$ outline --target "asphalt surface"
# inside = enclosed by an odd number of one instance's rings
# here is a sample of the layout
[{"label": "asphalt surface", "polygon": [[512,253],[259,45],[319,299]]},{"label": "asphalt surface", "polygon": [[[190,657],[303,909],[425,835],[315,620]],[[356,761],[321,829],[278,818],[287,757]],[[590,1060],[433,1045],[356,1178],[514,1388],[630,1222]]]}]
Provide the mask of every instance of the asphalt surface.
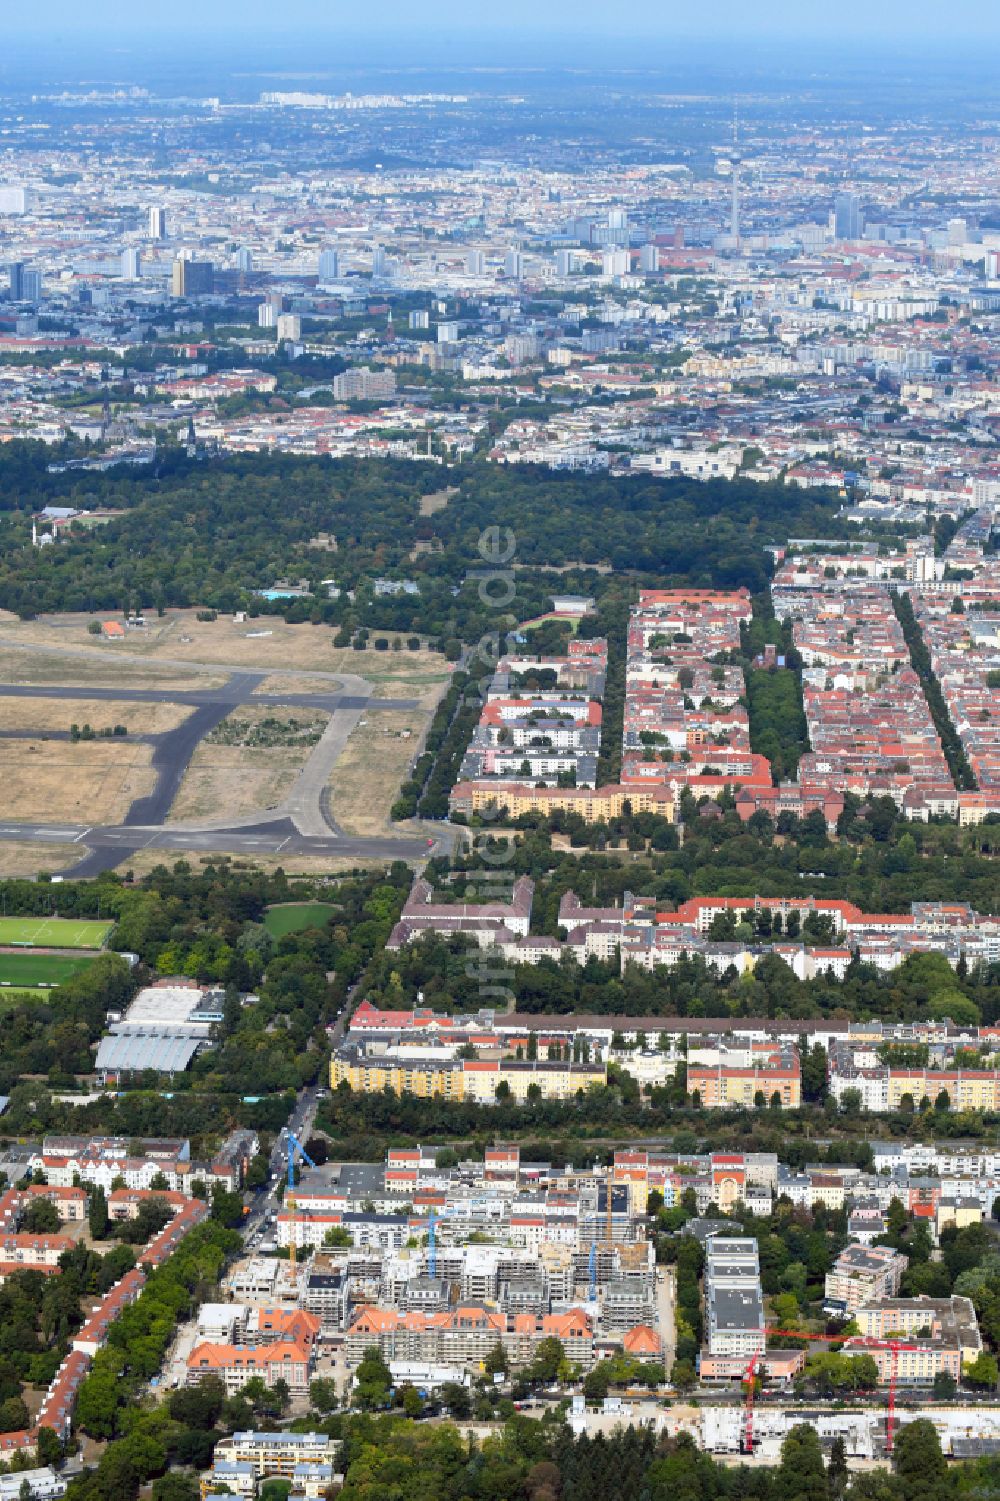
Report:
[{"label": "asphalt surface", "polygon": [[326,839],[301,835],[287,818],[278,818],[273,822],[242,829],[193,831],[177,826],[152,827],[124,826],[84,827],[65,824],[40,825],[9,822],[0,823],[0,839],[40,843],[79,844],[83,852],[80,860],[67,867],[63,874],[74,877],[94,876],[121,863],[137,850],[156,849],[177,854],[207,852],[227,853],[249,857],[255,855],[319,856],[348,859],[352,857],[414,861],[434,853],[423,838],[361,838],[330,833]]},{"label": "asphalt surface", "polygon": [[[332,818],[326,794],[330,773],[363,713],[417,708],[417,699],[371,698],[366,680],[354,674],[296,673],[317,680],[316,693],[256,693],[268,672],[233,670],[221,686],[188,689],[0,684],[0,697],[177,703],[194,710],[181,725],[160,734],[129,738],[153,744],[152,768],[157,778],[152,792],[134,801],[120,826],[93,826],[0,822],[0,839],[81,844],[81,858],[62,873],[74,877],[89,877],[115,867],[133,851],[152,848],[178,852],[205,851],[246,855],[277,854],[414,860],[429,857],[437,846],[415,836],[362,838],[343,834]],[[236,708],[249,703],[279,707],[315,707],[331,717],[284,801],[273,809],[233,818],[170,824],[165,822],[199,743]],[[175,663],[191,670],[216,673],[228,671],[216,664]],[[29,733],[14,729],[0,734],[19,739]],[[68,738],[68,732],[52,732],[53,738]]]},{"label": "asphalt surface", "polygon": [[303,1145],[311,1132],[317,1109],[319,1086],[308,1086],[298,1096],[286,1128],[276,1137],[270,1154],[269,1167],[270,1174],[268,1184],[256,1194],[243,1227],[245,1244],[248,1251],[256,1250],[259,1239],[265,1238],[267,1216],[278,1211],[281,1202],[279,1191],[287,1176],[287,1143],[286,1134],[289,1130]]},{"label": "asphalt surface", "polygon": [[233,703],[225,701],[199,707],[179,726],[161,736],[154,750],[151,765],[157,780],[152,792],[133,801],[124,819],[125,825],[146,825],[163,823],[166,819],[191,760],[201,740],[232,712]]}]

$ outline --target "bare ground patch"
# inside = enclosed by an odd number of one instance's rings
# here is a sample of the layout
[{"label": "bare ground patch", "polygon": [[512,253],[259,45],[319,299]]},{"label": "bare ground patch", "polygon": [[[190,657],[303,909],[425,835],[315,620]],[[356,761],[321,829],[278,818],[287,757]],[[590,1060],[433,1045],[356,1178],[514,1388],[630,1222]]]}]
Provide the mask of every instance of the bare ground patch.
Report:
[{"label": "bare ground patch", "polygon": [[0,740],[0,782],[5,810],[20,821],[68,821],[74,823],[120,823],[135,799],[151,792],[155,783],[150,746],[124,740],[110,741],[60,742]]},{"label": "bare ground patch", "polygon": [[417,753],[428,719],[427,713],[419,711],[389,710],[365,717],[353,731],[334,768],[329,782],[333,817],[346,834],[369,836],[383,833],[388,826],[390,809]]},{"label": "bare ground patch", "polygon": [[459,493],[458,487],[447,487],[439,491],[421,497],[419,504],[419,514],[423,517],[428,517],[447,507],[451,498]]}]

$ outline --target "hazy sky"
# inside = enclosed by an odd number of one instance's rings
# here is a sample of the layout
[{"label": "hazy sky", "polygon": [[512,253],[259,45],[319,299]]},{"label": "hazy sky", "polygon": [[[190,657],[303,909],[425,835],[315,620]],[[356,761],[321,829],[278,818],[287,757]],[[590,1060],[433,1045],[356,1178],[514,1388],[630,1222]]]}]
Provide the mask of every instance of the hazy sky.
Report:
[{"label": "hazy sky", "polygon": [[144,0],[36,0],[36,4],[12,3],[4,7],[4,38],[47,36],[52,42],[76,33],[111,43],[146,32],[168,32],[176,44],[197,34],[228,32],[235,44],[243,36],[287,38],[313,30],[330,36],[368,34],[384,49],[395,33],[450,33],[451,37],[516,31],[565,33],[567,41],[589,35],[705,38],[722,41],[734,37],[807,41],[817,36],[862,50],[869,39],[895,39],[905,49],[918,39],[971,37],[1000,42],[1000,6],[989,0],[834,0],[715,0],[709,5],[692,4],[690,0],[629,0],[615,5],[606,0],[373,0],[368,6],[342,0],[165,0],[151,5]]}]

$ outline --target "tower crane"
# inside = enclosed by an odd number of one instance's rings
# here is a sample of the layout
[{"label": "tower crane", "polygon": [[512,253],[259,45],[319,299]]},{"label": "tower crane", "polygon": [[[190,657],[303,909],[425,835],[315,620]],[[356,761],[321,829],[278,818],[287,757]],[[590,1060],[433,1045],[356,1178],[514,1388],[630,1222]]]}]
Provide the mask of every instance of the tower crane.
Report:
[{"label": "tower crane", "polygon": [[[919,1346],[893,1339],[880,1339],[843,1334],[831,1335],[768,1327],[755,1331],[760,1334],[792,1338],[828,1344],[839,1344],[851,1339],[859,1350],[881,1349],[891,1351],[886,1430],[886,1453],[892,1455],[894,1437],[898,1358],[900,1351],[916,1351]],[[764,1359],[764,1352],[759,1351],[752,1355],[740,1382],[746,1386],[746,1393],[740,1445],[741,1452],[752,1455],[754,1444],[754,1417],[755,1381],[759,1366]]]},{"label": "tower crane", "polygon": [[296,1206],[294,1196],[295,1179],[294,1168],[296,1154],[310,1166],[316,1167],[315,1163],[299,1140],[292,1132],[287,1132],[287,1174],[285,1202],[290,1212],[289,1238],[290,1264],[294,1268],[296,1264]]}]

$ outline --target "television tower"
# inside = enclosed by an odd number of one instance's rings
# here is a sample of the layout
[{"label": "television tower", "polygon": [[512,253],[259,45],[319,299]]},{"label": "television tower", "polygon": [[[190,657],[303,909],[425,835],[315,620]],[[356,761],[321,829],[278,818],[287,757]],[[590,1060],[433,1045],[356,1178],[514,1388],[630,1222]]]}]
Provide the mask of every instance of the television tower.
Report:
[{"label": "television tower", "polygon": [[738,248],[740,239],[740,168],[738,110],[737,104],[734,100],[733,123],[733,134],[731,200],[731,212],[730,233],[736,248]]}]

